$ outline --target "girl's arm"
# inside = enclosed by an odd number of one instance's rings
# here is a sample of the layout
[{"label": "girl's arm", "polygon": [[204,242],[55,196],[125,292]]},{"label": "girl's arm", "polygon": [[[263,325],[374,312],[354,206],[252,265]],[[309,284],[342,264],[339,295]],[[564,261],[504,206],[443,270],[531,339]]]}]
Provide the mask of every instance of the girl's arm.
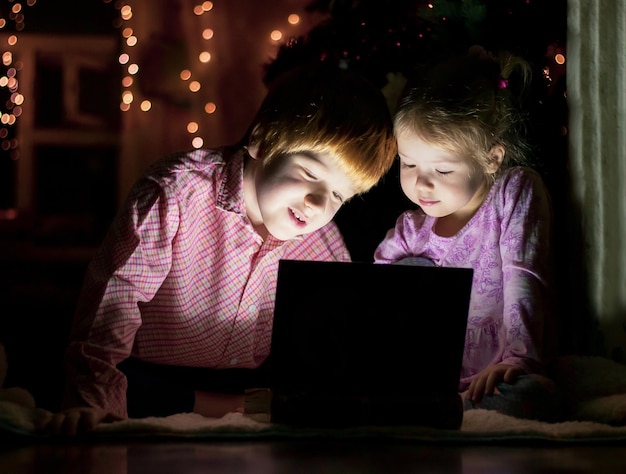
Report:
[{"label": "girl's arm", "polygon": [[520,367],[529,373],[542,371],[543,360],[553,348],[554,342],[546,339],[546,326],[553,316],[550,307],[551,277],[551,206],[547,191],[539,175],[533,171],[527,170],[515,175],[506,186],[505,193],[504,216],[500,244],[503,267],[504,325],[506,329],[504,351],[501,363]]},{"label": "girl's arm", "polygon": [[390,229],[375,251],[374,258],[375,263],[394,263],[407,257],[419,256],[423,246],[422,241],[422,226],[426,216],[415,211],[407,211],[400,215],[397,220],[394,228]]}]

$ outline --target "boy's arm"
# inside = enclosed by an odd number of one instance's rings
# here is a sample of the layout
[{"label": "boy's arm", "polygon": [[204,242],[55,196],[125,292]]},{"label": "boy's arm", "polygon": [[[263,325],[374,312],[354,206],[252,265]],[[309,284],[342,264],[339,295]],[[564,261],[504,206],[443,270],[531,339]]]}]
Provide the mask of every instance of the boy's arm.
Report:
[{"label": "boy's arm", "polygon": [[76,407],[52,415],[48,418],[40,422],[36,429],[51,435],[62,436],[75,436],[95,429],[97,425],[103,422],[109,422],[118,421],[122,419],[112,415],[101,409],[90,407]]},{"label": "boy's arm", "polygon": [[159,289],[171,266],[172,240],[177,229],[178,207],[176,202],[170,202],[153,181],[143,180],[136,185],[123,210],[115,220],[104,241],[88,268],[83,289],[80,296],[66,356],[67,368],[67,384],[64,408],[94,407],[103,410],[112,416],[122,418],[127,417],[126,398],[126,377],[115,367],[130,355],[137,330],[141,325],[141,315],[138,303],[150,300]]}]

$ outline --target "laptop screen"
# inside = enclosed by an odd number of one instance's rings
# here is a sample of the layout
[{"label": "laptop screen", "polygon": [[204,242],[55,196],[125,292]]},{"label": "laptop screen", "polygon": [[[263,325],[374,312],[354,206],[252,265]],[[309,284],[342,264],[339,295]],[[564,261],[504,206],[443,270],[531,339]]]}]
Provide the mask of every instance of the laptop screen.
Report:
[{"label": "laptop screen", "polygon": [[[332,411],[348,413],[352,403],[357,411],[372,411],[377,406],[399,405],[410,406],[427,399],[457,398],[472,278],[472,269],[427,267],[357,263],[281,260],[279,267],[271,355],[271,389],[276,403],[298,400],[299,409],[292,402],[290,410],[318,409],[323,406]],[[283,416],[285,409],[273,406],[272,421],[291,422],[295,413]],[[376,422],[376,416],[370,413],[368,422]]]}]

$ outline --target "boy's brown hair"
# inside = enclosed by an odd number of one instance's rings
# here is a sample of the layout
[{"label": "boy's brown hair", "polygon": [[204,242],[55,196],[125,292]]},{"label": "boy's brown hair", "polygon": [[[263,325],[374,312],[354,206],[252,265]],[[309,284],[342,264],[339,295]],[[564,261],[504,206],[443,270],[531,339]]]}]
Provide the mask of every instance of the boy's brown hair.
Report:
[{"label": "boy's brown hair", "polygon": [[321,63],[316,65],[297,68],[281,75],[269,85],[268,92],[252,123],[247,137],[250,143],[258,148],[258,156],[265,165],[280,156],[297,153],[326,153],[335,158],[340,169],[352,179],[358,194],[366,191],[376,184],[391,166],[396,155],[396,143],[393,132],[393,123],[382,92],[358,74]]}]

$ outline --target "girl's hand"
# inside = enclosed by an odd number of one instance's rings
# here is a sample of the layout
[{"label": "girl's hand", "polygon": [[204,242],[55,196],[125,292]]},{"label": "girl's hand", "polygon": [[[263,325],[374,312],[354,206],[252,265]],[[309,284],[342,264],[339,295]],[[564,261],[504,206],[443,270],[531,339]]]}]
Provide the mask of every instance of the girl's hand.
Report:
[{"label": "girl's hand", "polygon": [[503,382],[508,383],[512,383],[521,375],[526,374],[525,370],[519,367],[505,364],[498,364],[489,366],[477,374],[473,379],[464,395],[464,397],[476,403],[480,402],[484,395],[492,395],[498,392],[496,387],[498,383]]}]

